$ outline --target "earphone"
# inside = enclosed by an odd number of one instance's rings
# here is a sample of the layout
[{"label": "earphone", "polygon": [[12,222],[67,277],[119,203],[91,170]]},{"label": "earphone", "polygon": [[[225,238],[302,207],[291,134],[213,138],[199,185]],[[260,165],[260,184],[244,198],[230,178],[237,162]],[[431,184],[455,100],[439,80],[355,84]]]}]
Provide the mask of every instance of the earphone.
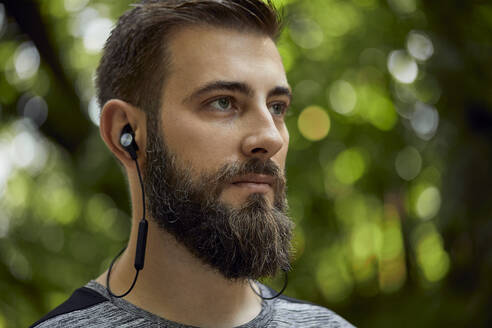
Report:
[{"label": "earphone", "polygon": [[[124,251],[126,248],[125,246],[115,257],[112,261],[109,267],[106,279],[106,289],[109,295],[116,298],[121,298],[129,294],[136,284],[139,272],[143,269],[144,265],[146,244],[148,228],[148,222],[145,217],[145,207],[146,209],[144,186],[137,158],[137,152],[139,149],[135,139],[135,135],[132,127],[127,123],[122,130],[119,141],[121,145],[134,161],[136,165],[138,175],[142,193],[142,218],[139,225],[135,258],[134,265],[136,272],[134,279],[129,289],[125,293],[118,295],[113,294],[110,287],[110,277],[113,266],[116,260]],[[288,282],[287,271],[284,270],[285,276],[284,286],[277,294],[272,297],[265,297],[258,293],[256,291],[251,285],[251,281],[249,280],[250,287],[256,295],[265,300],[271,300],[276,298],[282,294],[286,288]]]},{"label": "earphone", "polygon": [[123,148],[128,152],[133,160],[137,160],[137,153],[136,153],[139,149],[137,144],[135,140],[135,136],[133,130],[129,124],[126,124],[122,130],[120,138],[120,143]]},{"label": "earphone", "polygon": [[145,217],[145,198],[144,187],[139,166],[137,159],[137,152],[139,149],[135,139],[135,135],[133,130],[129,124],[126,124],[122,130],[119,141],[122,147],[128,152],[130,156],[135,162],[136,166],[142,193],[142,205],[143,211],[142,218],[139,224],[139,226],[134,266],[136,270],[135,277],[131,286],[125,293],[118,295],[113,294],[110,287],[110,275],[114,264],[117,258],[122,254],[126,247],[122,249],[112,261],[108,270],[106,281],[106,288],[108,293],[113,297],[120,298],[128,295],[135,285],[138,277],[139,271],[143,269],[144,265],[146,244],[148,228],[148,222]]}]

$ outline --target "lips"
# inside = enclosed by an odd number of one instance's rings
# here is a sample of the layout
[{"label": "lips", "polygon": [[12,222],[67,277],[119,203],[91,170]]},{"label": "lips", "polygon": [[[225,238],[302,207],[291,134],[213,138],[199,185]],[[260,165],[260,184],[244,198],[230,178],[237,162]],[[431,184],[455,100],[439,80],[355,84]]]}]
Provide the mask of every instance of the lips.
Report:
[{"label": "lips", "polygon": [[257,174],[248,174],[246,175],[240,176],[233,179],[232,178],[231,184],[237,185],[248,184],[267,185],[271,187],[273,186],[274,182],[274,177],[270,176],[271,175]]}]

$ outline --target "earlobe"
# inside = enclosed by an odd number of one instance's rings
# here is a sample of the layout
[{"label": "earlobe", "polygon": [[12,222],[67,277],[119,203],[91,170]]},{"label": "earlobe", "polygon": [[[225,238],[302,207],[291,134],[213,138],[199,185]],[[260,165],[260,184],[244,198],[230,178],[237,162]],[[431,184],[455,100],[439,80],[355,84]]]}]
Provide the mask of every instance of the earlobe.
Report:
[{"label": "earlobe", "polygon": [[[112,99],[105,104],[101,112],[100,129],[100,133],[102,138],[110,150],[125,166],[132,165],[133,160],[130,152],[128,152],[122,144],[120,139],[122,134],[122,132],[127,125],[132,132],[136,130],[139,124],[138,116],[136,112],[138,110],[131,105],[123,101],[116,99]],[[136,146],[135,139],[135,135],[133,133],[133,141]],[[135,156],[138,149],[138,147],[135,148]]]}]

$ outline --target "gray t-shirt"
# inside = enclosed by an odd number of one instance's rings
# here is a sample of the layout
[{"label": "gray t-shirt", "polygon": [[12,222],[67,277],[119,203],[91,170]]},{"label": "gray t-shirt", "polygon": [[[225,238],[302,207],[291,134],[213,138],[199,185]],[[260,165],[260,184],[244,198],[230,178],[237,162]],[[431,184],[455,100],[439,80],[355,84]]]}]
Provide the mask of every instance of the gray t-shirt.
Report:
[{"label": "gray t-shirt", "polygon": [[[81,327],[101,328],[116,327],[124,328],[133,327],[151,327],[156,328],[160,327],[175,328],[197,328],[170,321],[139,308],[123,299],[110,297],[105,287],[94,281],[90,281],[83,289],[82,296],[76,297],[76,293],[65,303],[32,326],[37,328],[58,327],[70,328]],[[335,313],[323,307],[307,303],[287,297],[282,296],[273,300],[266,300],[262,302],[262,309],[258,316],[251,321],[236,328],[274,327],[278,328],[297,327],[307,328],[312,327],[338,327],[349,328],[353,326]],[[258,284],[264,297],[271,297],[273,292],[264,285]]]}]

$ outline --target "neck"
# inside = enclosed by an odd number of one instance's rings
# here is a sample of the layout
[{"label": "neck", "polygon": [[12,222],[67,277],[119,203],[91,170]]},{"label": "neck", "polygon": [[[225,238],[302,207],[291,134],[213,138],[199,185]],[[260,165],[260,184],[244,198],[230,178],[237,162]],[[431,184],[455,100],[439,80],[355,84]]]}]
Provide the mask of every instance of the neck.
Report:
[{"label": "neck", "polygon": [[[171,236],[160,229],[150,219],[144,269],[140,272],[136,285],[124,299],[141,308],[169,320],[189,325],[204,327],[233,327],[249,322],[261,312],[261,299],[253,293],[246,279],[232,281],[225,278],[219,273],[201,262]],[[135,270],[133,266],[138,232],[138,224],[133,224],[131,236],[127,249],[117,261],[113,267],[111,274],[111,289],[114,294],[120,294],[126,291],[130,286],[135,274]],[[106,272],[96,280],[106,287]]]}]

